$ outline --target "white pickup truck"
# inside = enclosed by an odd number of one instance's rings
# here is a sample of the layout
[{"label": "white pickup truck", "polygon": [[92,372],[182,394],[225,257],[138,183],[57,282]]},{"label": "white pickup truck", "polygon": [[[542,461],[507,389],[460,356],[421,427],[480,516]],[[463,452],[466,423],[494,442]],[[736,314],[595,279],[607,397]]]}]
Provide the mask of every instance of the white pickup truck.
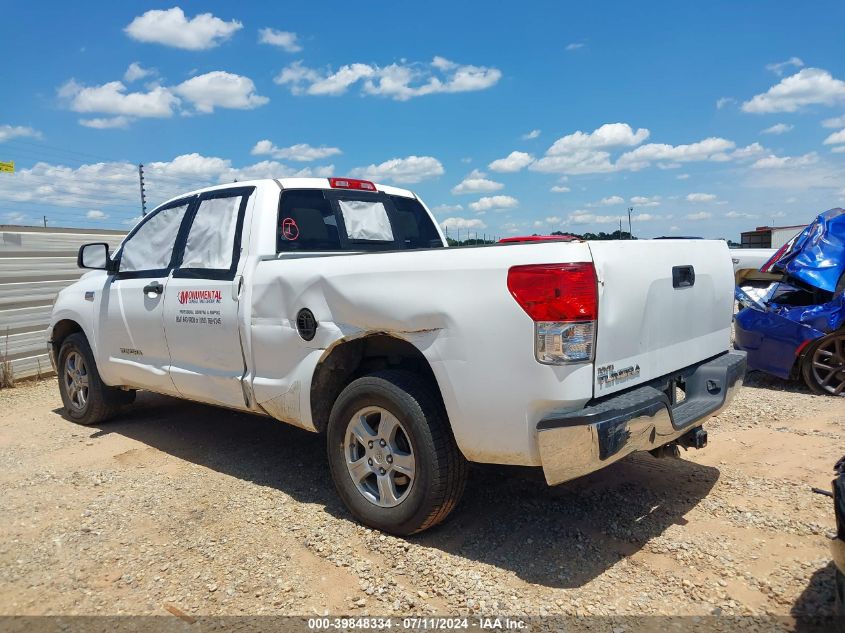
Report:
[{"label": "white pickup truck", "polygon": [[67,417],[81,424],[97,424],[116,414],[141,389],[265,416],[326,435],[329,465],[337,491],[353,515],[365,524],[397,534],[411,534],[445,519],[463,494],[468,461],[541,467],[551,485],[597,470],[636,450],[675,455],[678,445],[701,447],[707,440],[701,424],[727,404],[744,376],[745,355],[729,350],[734,280],[725,242],[686,240],[528,243],[449,249],[431,213],[412,192],[357,179],[291,179],[242,182],[199,190],[168,201],[143,218],[112,255],[104,243],[82,246],[77,263],[92,271],[58,295],[47,335]]}]

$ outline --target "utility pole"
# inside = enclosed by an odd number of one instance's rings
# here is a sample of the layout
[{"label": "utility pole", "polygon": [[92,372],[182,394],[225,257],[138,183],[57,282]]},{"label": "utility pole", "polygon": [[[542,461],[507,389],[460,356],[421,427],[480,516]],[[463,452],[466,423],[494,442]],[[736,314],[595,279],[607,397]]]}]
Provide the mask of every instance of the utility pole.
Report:
[{"label": "utility pole", "polygon": [[632,216],[633,207],[628,207],[628,212],[629,234],[629,239],[633,239],[632,230],[631,216]]},{"label": "utility pole", "polygon": [[621,241],[622,237],[622,220],[620,217],[619,222],[619,238]]},{"label": "utility pole", "polygon": [[146,205],[145,188],[144,177],[143,164],[139,162],[138,168],[140,189],[141,205],[142,216],[146,216]]},{"label": "utility pole", "polygon": [[43,224],[44,228],[47,228],[47,219],[45,214],[43,217]]}]

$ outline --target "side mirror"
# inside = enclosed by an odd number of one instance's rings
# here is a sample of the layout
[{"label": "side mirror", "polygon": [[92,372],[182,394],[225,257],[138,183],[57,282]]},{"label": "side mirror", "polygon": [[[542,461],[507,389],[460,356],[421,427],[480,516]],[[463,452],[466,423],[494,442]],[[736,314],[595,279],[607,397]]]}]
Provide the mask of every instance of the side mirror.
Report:
[{"label": "side mirror", "polygon": [[78,252],[77,264],[79,268],[101,270],[110,270],[111,266],[111,261],[109,255],[109,245],[106,243],[90,243],[81,246]]}]

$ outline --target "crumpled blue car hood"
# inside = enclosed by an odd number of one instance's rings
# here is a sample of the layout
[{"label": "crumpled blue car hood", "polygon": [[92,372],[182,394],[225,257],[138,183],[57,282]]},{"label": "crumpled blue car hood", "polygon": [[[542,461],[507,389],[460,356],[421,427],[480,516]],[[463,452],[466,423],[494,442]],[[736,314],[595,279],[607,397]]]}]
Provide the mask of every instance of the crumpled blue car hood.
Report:
[{"label": "crumpled blue car hood", "polygon": [[834,293],[845,269],[845,209],[835,208],[820,214],[812,224],[789,242],[769,265],[769,272],[779,272],[814,287]]}]

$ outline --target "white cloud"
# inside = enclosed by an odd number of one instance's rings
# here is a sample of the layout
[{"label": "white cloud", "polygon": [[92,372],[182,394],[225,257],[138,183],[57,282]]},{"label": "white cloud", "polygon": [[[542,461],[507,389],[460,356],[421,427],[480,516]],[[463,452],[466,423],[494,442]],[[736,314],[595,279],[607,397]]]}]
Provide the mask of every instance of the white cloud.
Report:
[{"label": "white cloud", "polygon": [[259,31],[259,43],[267,44],[281,48],[287,52],[293,53],[301,51],[303,47],[299,44],[297,34],[293,32],[280,31],[270,28],[261,28]]},{"label": "white cloud", "polygon": [[598,204],[606,206],[618,205],[624,203],[624,199],[617,195],[606,197],[601,199]]},{"label": "white cloud", "polygon": [[845,114],[840,116],[826,119],[822,121],[822,126],[826,128],[838,128],[845,127]]},{"label": "white cloud", "polygon": [[592,214],[582,210],[579,210],[569,215],[568,219],[569,223],[578,225],[585,224],[618,224],[621,216],[613,215],[600,215]]},{"label": "white cloud", "polygon": [[187,99],[192,102],[198,113],[212,113],[216,107],[234,109],[252,109],[268,103],[269,99],[256,93],[253,81],[247,77],[223,71],[213,71],[205,74],[193,77],[172,88],[174,93]]},{"label": "white cloud", "polygon": [[750,159],[765,153],[769,151],[760,144],[755,142],[747,146],[734,150],[729,156],[731,159],[742,160]]},{"label": "white cloud", "polygon": [[445,213],[452,213],[464,210],[462,204],[441,204],[431,208],[431,211],[436,214]]},{"label": "white cloud", "polygon": [[482,90],[489,88],[498,82],[502,74],[498,68],[458,64],[441,57],[436,57],[429,63],[396,63],[383,67],[362,63],[355,63],[342,66],[336,72],[331,69],[320,70],[303,66],[298,60],[285,68],[273,79],[277,84],[289,86],[294,95],[322,95],[335,96],[343,94],[352,86],[360,82],[362,94],[383,96],[402,101],[421,96],[438,93],[452,93]]},{"label": "white cloud", "polygon": [[550,224],[559,224],[562,222],[562,218],[558,216],[550,216],[545,218],[545,223]]},{"label": "white cloud", "polygon": [[799,58],[794,56],[783,62],[767,64],[765,69],[773,72],[779,76],[783,75],[785,70],[789,68],[800,68],[804,66],[804,62]]},{"label": "white cloud", "polygon": [[451,189],[451,193],[458,195],[463,194],[485,193],[499,190],[503,188],[504,184],[485,178],[486,174],[478,170],[474,170],[463,180],[457,185]]},{"label": "white cloud", "polygon": [[368,166],[356,168],[350,171],[350,176],[376,181],[390,181],[401,184],[408,183],[415,183],[442,175],[444,171],[442,164],[435,158],[428,156],[409,156],[405,158],[395,158],[376,165],[372,164]]},{"label": "white cloud", "polygon": [[514,151],[504,158],[495,160],[488,165],[491,170],[503,173],[511,173],[519,171],[534,162],[534,158],[531,154],[524,152]]},{"label": "white cloud", "polygon": [[790,131],[795,127],[791,124],[777,123],[761,131],[762,134],[768,134],[779,135]]},{"label": "white cloud", "polygon": [[843,129],[837,132],[830,134],[824,141],[824,145],[840,144],[845,143],[845,127]]},{"label": "white cloud", "polygon": [[461,229],[461,230],[474,229],[482,229],[486,228],[486,224],[481,219],[469,219],[458,217],[451,217],[444,220],[440,223],[442,229],[455,231]]},{"label": "white cloud", "polygon": [[602,125],[591,133],[578,131],[560,138],[545,153],[550,156],[567,154],[578,150],[591,149],[595,150],[615,147],[639,145],[649,137],[650,131],[644,128],[640,128],[635,131],[626,123],[614,123]]},{"label": "white cloud", "polygon": [[691,213],[685,216],[687,220],[694,221],[701,221],[710,219],[713,217],[712,213],[704,211],[699,212]]},{"label": "white cloud", "polygon": [[643,196],[635,196],[630,198],[630,203],[636,206],[641,207],[651,207],[658,206],[660,203],[661,196],[653,196],[649,197]]},{"label": "white cloud", "polygon": [[612,123],[603,125],[589,133],[578,131],[560,138],[548,149],[545,156],[529,166],[532,170],[549,173],[576,174],[615,172],[617,168],[610,160],[610,154],[607,150],[611,148],[628,147],[640,144],[650,136],[649,129],[641,128],[634,131],[627,123]]},{"label": "white cloud", "polygon": [[538,138],[542,131],[538,129],[534,129],[520,137],[523,140],[530,140]]},{"label": "white cloud", "polygon": [[757,95],[742,104],[742,111],[753,113],[794,112],[805,106],[812,105],[824,105],[831,106],[845,101],[845,82],[835,78],[827,71],[815,68],[805,68],[795,74],[782,80],[766,92]]},{"label": "white cloud", "polygon": [[803,166],[810,165],[818,162],[818,156],[814,151],[803,155],[794,157],[790,156],[779,157],[774,155],[767,156],[756,161],[751,167],[755,169],[780,169],[788,167]]},{"label": "white cloud", "polygon": [[755,219],[760,217],[759,215],[740,212],[735,211],[731,211],[727,213],[726,212],[725,217],[731,219]]},{"label": "white cloud", "polygon": [[490,196],[482,197],[478,200],[469,204],[469,208],[478,213],[483,213],[487,211],[495,210],[499,211],[518,207],[519,203],[518,199],[511,196],[503,195]]},{"label": "white cloud", "polygon": [[632,222],[646,222],[659,220],[671,218],[671,215],[665,216],[661,216],[653,214],[643,213],[632,215]]},{"label": "white cloud", "polygon": [[690,175],[687,173],[683,173],[676,176],[676,179],[681,180],[685,180],[689,179]]},{"label": "white cloud", "polygon": [[670,161],[678,163],[697,161],[718,161],[731,159],[724,153],[735,148],[735,143],[726,139],[715,137],[710,137],[694,143],[674,146],[666,144],[650,143],[625,153],[620,156],[616,164],[617,168],[624,169],[637,170],[648,166],[654,161]]},{"label": "white cloud", "polygon": [[0,126],[0,143],[17,138],[34,138],[38,139],[42,138],[41,132],[31,127],[23,126],[14,126],[6,124]]},{"label": "white cloud", "polygon": [[[13,179],[0,179],[0,201],[90,209],[91,201],[97,199],[98,209],[112,218],[125,218],[130,213],[134,217],[138,204],[138,165],[130,162],[107,162],[84,164],[77,167],[39,162],[29,168],[19,169]],[[145,184],[150,208],[174,196],[186,191],[214,184],[260,177],[286,177],[329,176],[334,170],[332,166],[298,169],[273,161],[265,161],[237,168],[227,159],[193,153],[178,156],[169,161],[149,162],[145,164]]]},{"label": "white cloud", "polygon": [[3,215],[6,224],[15,224],[17,225],[26,223],[27,217],[24,213],[20,212],[8,212]]},{"label": "white cloud", "polygon": [[122,129],[127,127],[132,120],[131,118],[119,114],[118,116],[97,118],[79,119],[79,123],[83,126],[95,129]]},{"label": "white cloud", "polygon": [[578,42],[572,42],[574,43],[569,43],[565,48],[566,51],[573,51],[578,50],[584,47],[585,45],[584,43]]},{"label": "white cloud", "polygon": [[697,192],[688,194],[685,198],[686,200],[692,202],[709,202],[714,200],[718,197],[714,194],[703,193]]},{"label": "white cloud", "polygon": [[180,7],[175,7],[167,10],[150,10],[135,19],[124,29],[129,37],[142,42],[159,44],[189,50],[203,50],[213,48],[229,38],[243,26],[237,19],[227,22],[209,13],[199,14],[188,20]]},{"label": "white cloud", "polygon": [[550,191],[556,193],[566,193],[571,191],[572,190],[568,187],[560,185],[556,185],[551,187]]},{"label": "white cloud", "polygon": [[124,80],[128,83],[130,83],[143,78],[157,74],[157,70],[144,68],[137,62],[132,62],[124,73]]},{"label": "white cloud", "polygon": [[86,87],[71,79],[58,89],[58,96],[67,101],[71,110],[82,113],[100,113],[135,117],[166,118],[172,116],[174,110],[181,102],[168,88],[157,86],[146,92],[126,92],[126,87],[121,81],[114,81],[98,86]]},{"label": "white cloud", "polygon": [[617,170],[610,160],[610,153],[588,149],[575,151],[569,154],[562,155],[546,156],[536,161],[528,167],[532,170],[547,173],[554,173],[574,175],[611,172]]},{"label": "white cloud", "polygon": [[109,216],[100,210],[89,210],[86,214],[86,219],[97,220],[103,220],[108,218]]},{"label": "white cloud", "polygon": [[326,146],[314,147],[307,144],[296,144],[289,147],[280,148],[276,146],[270,141],[265,139],[257,142],[251,151],[251,155],[268,155],[274,158],[305,162],[322,159],[328,157],[341,154],[341,150],[336,147],[328,147]]},{"label": "white cloud", "polygon": [[831,147],[831,152],[836,153],[845,153],[845,145],[838,145],[832,148]]},{"label": "white cloud", "polygon": [[737,102],[736,99],[732,97],[722,97],[716,100],[716,109],[722,109]]}]

